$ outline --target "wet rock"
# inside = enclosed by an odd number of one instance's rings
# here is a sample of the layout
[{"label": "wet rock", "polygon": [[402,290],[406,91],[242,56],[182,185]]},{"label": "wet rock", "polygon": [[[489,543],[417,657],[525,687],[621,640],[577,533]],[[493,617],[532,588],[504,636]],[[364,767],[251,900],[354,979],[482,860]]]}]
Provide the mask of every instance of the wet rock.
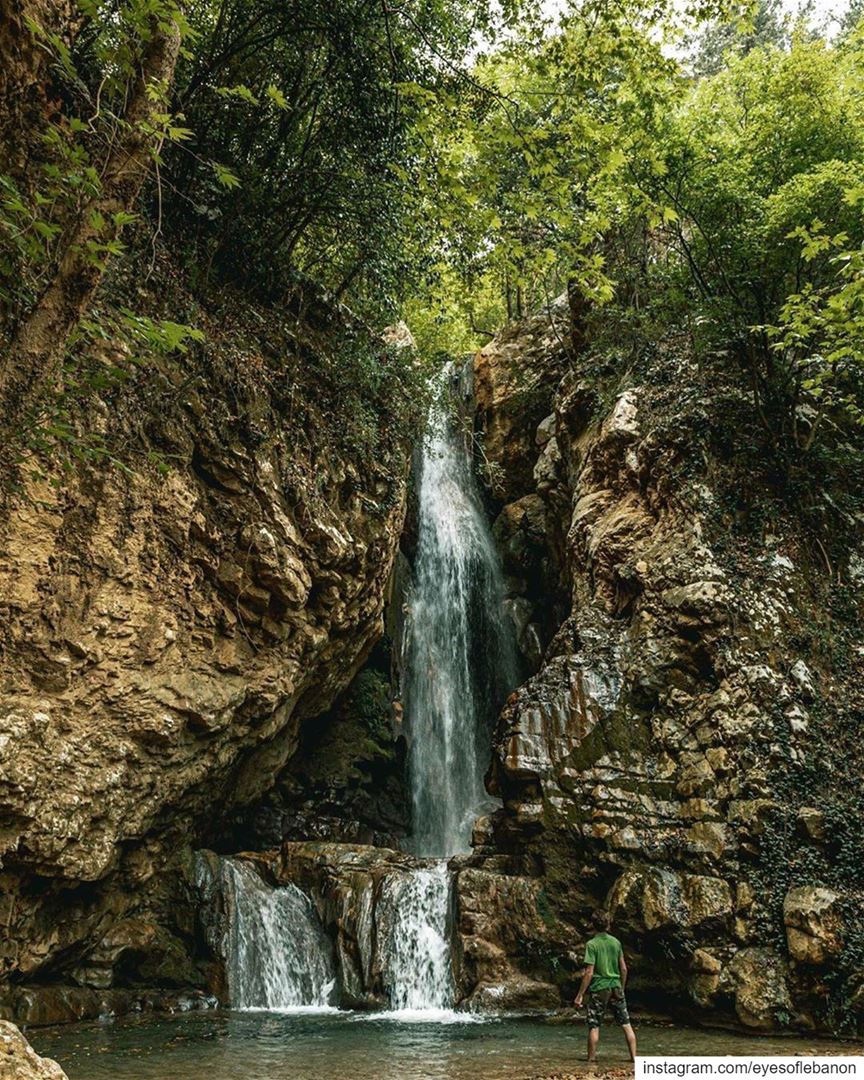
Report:
[{"label": "wet rock", "polygon": [[561,996],[557,986],[514,975],[501,982],[480,983],[465,1000],[465,1004],[473,1011],[482,1011],[497,1012],[501,1011],[532,1012],[549,1010],[557,1008],[561,1005]]},{"label": "wet rock", "polygon": [[370,846],[320,842],[286,842],[278,852],[262,857],[252,856],[278,884],[296,884],[312,899],[325,930],[335,943],[336,966],[343,1006],[354,1008],[385,1008],[390,1002],[386,980],[388,964],[387,943],[392,940],[393,902],[399,898],[399,884],[406,884],[410,876],[428,863],[397,851]]},{"label": "wet rock", "polygon": [[201,986],[201,978],[182,943],[161,926],[144,919],[126,919],[114,924],[89,953],[85,963],[73,971],[73,977],[82,985],[103,989],[116,986],[157,986],[165,988]]},{"label": "wet rock", "polygon": [[98,990],[87,987],[58,986],[11,987],[0,993],[0,1016],[14,1019],[16,1023],[30,1027],[50,1026],[109,1017],[120,1017],[148,1012],[172,1013],[214,1009],[219,1003],[217,996],[200,990],[134,990],[120,989]]},{"label": "wet rock", "polygon": [[[454,886],[457,941],[457,985],[460,998],[473,1008],[490,1009],[544,1009],[557,1007],[561,1000],[561,984],[542,977],[543,958],[558,953],[568,955],[577,936],[571,927],[557,917],[549,906],[542,880],[512,873],[491,859],[484,859],[477,865],[458,869]],[[572,975],[575,964],[569,959],[558,972],[560,978]]]}]

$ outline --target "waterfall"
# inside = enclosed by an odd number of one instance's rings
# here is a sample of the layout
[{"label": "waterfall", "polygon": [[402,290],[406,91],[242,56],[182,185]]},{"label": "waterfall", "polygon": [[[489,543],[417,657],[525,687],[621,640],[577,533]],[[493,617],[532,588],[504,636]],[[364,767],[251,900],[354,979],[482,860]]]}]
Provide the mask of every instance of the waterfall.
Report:
[{"label": "waterfall", "polygon": [[399,1011],[447,1010],[453,1003],[453,984],[449,937],[450,882],[446,862],[442,861],[430,868],[388,876],[383,883],[381,905],[388,931],[382,953],[385,985],[388,991],[392,1009]]},{"label": "waterfall", "polygon": [[[474,472],[470,419],[462,407],[472,388],[449,367],[443,372],[431,407],[418,475],[418,544],[408,605],[405,694],[413,816],[411,850],[418,856],[439,860],[429,867],[386,879],[381,904],[388,910],[382,967],[393,1010],[434,1015],[453,1006],[454,990],[450,943],[451,878],[447,858],[469,850],[474,820],[494,803],[485,791],[484,776],[489,759],[491,726],[506,694],[517,681],[515,644],[511,626],[503,616],[504,591],[500,566]],[[455,382],[463,400],[453,392]]]},{"label": "waterfall", "polygon": [[[435,1019],[454,1004],[455,991],[451,955],[451,876],[448,857],[469,850],[474,820],[493,804],[484,787],[492,723],[508,691],[518,682],[513,628],[503,614],[504,593],[501,570],[474,471],[470,416],[464,406],[472,388],[450,368],[442,373],[430,414],[418,471],[418,543],[406,622],[405,675],[406,723],[413,802],[412,852],[426,861],[415,868],[399,868],[384,875],[377,900],[371,888],[363,891],[355,919],[361,974],[349,967],[358,996],[377,967],[392,1009],[403,1017]],[[223,942],[231,1001],[235,1008],[288,1009],[329,1006],[336,983],[332,946],[307,895],[293,885],[270,888],[247,862],[222,859],[217,873],[230,922]]]},{"label": "waterfall", "polygon": [[272,888],[264,882],[254,867],[240,860],[224,859],[221,864],[222,885],[227,898],[229,919],[225,945],[226,965],[231,1005],[238,1009],[292,1010],[301,1007],[325,1007],[330,1004],[335,984],[332,950],[309,898],[295,885]]},{"label": "waterfall", "polygon": [[460,403],[452,388],[456,381],[464,400],[471,388],[449,368],[443,372],[430,413],[419,472],[418,505],[418,544],[409,606],[405,696],[413,806],[412,851],[421,856],[446,857],[469,850],[473,821],[492,804],[482,781],[489,761],[490,726],[508,691],[517,683],[514,634],[501,609],[504,594],[500,565],[474,473],[471,438],[464,433],[471,417],[453,415]]}]

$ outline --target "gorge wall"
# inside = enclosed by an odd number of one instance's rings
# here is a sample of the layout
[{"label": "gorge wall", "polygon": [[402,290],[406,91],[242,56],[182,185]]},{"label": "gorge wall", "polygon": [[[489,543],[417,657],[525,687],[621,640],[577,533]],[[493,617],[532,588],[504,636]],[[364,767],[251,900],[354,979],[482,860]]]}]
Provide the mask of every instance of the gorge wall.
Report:
[{"label": "gorge wall", "polygon": [[[213,979],[197,961],[190,855],[196,840],[234,807],[251,804],[268,790],[297,747],[300,729],[325,711],[362,665],[381,633],[384,597],[403,524],[409,447],[404,423],[391,347],[314,292],[268,308],[231,295],[195,302],[166,264],[146,289],[137,281],[134,260],[113,279],[117,303],[128,289],[156,315],[184,310],[206,333],[205,343],[136,371],[89,401],[82,428],[96,431],[108,454],[80,454],[67,466],[27,460],[18,490],[6,492],[0,539],[0,913],[5,930],[0,965],[0,1007],[5,1014],[31,1022],[72,1018],[119,1006],[124,990],[135,989],[206,991]],[[385,377],[375,392],[352,378],[352,365],[374,355]]]},{"label": "gorge wall", "polygon": [[[391,891],[421,864],[397,850],[410,827],[399,692],[401,617],[413,525],[404,526],[412,394],[390,384],[346,404],[338,374],[358,350],[375,350],[386,373],[389,350],[343,312],[313,295],[280,315],[217,298],[193,311],[209,342],[108,390],[90,416],[116,461],[86,459],[63,471],[27,470],[23,489],[8,494],[0,555],[2,917],[6,923],[0,1011],[23,1022],[43,1022],[225,994],[219,942],[229,896],[220,894],[218,860],[192,850],[246,851],[270,884],[297,884],[309,894],[334,947],[344,1005],[387,1006],[385,928],[393,922]],[[591,908],[608,903],[630,956],[635,1003],[762,1030],[793,1027],[852,1032],[864,1016],[860,800],[862,523],[834,503],[831,535],[777,496],[749,399],[729,366],[694,363],[684,337],[627,352],[574,341],[564,305],[507,328],[473,359],[479,470],[486,483],[526,680],[509,698],[495,730],[487,785],[503,806],[475,826],[473,853],[451,859],[454,999],[470,1008],[552,1008],[573,999]]]},{"label": "gorge wall", "polygon": [[861,808],[862,597],[861,521],[838,512],[841,523],[815,543],[803,517],[777,497],[778,483],[754,449],[760,439],[750,400],[729,364],[695,365],[685,338],[660,342],[634,356],[584,346],[573,358],[565,306],[553,315],[508,328],[477,355],[474,369],[482,465],[499,512],[496,525],[526,657],[543,653],[536,674],[511,696],[497,727],[490,784],[505,806],[478,829],[477,868],[462,875],[461,928],[474,983],[490,985],[518,974],[572,992],[590,907],[606,902],[633,958],[632,993],[651,1007],[670,1007],[759,1029],[790,1026],[852,1031],[864,1013]]}]

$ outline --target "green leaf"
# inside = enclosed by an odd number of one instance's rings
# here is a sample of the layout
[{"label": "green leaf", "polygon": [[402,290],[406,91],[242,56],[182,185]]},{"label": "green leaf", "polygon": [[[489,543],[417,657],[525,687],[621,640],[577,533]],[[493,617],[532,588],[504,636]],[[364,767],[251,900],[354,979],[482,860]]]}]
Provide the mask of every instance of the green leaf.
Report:
[{"label": "green leaf", "polygon": [[240,180],[228,167],[216,162],[212,162],[212,167],[215,173],[217,180],[221,185],[230,190],[240,187]]},{"label": "green leaf", "polygon": [[216,93],[220,96],[227,99],[234,98],[241,100],[251,105],[256,105],[260,104],[259,100],[251,90],[244,85],[216,87]]},{"label": "green leaf", "polygon": [[281,90],[271,83],[267,88],[266,92],[269,99],[281,110],[287,110],[289,107],[289,103]]},{"label": "green leaf", "polygon": [[49,240],[54,238],[62,231],[59,225],[46,222],[41,220],[33,221],[33,227],[40,235]]}]

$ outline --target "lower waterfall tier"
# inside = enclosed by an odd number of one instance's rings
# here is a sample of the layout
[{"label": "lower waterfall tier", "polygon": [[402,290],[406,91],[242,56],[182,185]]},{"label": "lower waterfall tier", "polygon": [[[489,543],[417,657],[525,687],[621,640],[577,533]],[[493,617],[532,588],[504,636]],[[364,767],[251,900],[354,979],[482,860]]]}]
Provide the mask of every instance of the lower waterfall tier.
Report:
[{"label": "lower waterfall tier", "polygon": [[478,859],[422,860],[388,849],[342,844],[289,842],[279,851],[224,859],[210,852],[199,852],[195,862],[202,931],[214,959],[222,966],[227,999],[234,1008],[289,1009],[330,1006],[418,1013],[440,1013],[460,1005],[483,1009],[552,1007],[558,1003],[558,989],[510,969],[506,956],[513,944],[494,939],[497,933],[539,942],[543,932],[542,903],[535,882],[477,866]]},{"label": "lower waterfall tier", "polygon": [[[225,858],[220,865],[220,884],[223,896],[230,898],[224,949],[227,979],[232,1007],[242,1009],[259,1008],[277,1011],[302,1007],[328,1007],[334,994],[335,980],[332,948],[309,898],[292,883],[278,888],[269,886],[250,862]],[[203,862],[205,874],[210,868]]]}]

